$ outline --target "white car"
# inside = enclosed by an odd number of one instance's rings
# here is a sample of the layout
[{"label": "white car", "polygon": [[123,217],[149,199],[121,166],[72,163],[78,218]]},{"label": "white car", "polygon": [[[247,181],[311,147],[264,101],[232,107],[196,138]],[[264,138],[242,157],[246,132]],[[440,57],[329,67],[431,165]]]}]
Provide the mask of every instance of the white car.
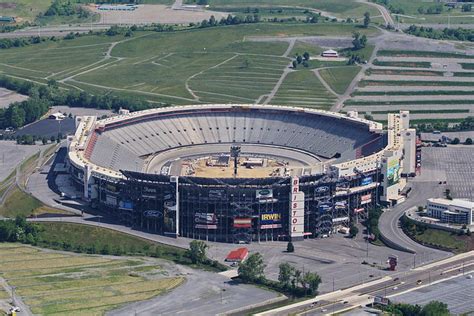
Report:
[{"label": "white car", "polygon": [[20,308],[16,306],[13,306],[9,309],[10,313],[14,312],[18,313],[16,312],[20,312]]}]

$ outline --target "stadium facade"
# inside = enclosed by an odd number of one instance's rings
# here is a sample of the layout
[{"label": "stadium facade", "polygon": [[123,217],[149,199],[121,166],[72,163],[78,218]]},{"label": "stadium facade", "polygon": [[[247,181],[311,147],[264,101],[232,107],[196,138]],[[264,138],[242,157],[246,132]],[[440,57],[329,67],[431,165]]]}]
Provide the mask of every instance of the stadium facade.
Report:
[{"label": "stadium facade", "polygon": [[[76,134],[68,139],[68,160],[72,178],[83,194],[83,199],[114,216],[125,225],[137,227],[159,234],[225,242],[244,242],[312,238],[326,235],[342,226],[365,217],[368,209],[378,203],[395,204],[403,197],[399,195],[406,182],[400,175],[411,173],[403,168],[413,166],[412,155],[403,154],[413,148],[412,137],[406,137],[409,121],[409,113],[389,114],[388,130],[383,131],[382,124],[359,118],[356,112],[341,114],[316,110],[278,106],[248,105],[196,105],[148,110],[130,113],[124,112],[118,116],[101,120],[92,116],[78,117]],[[252,177],[200,177],[181,173],[172,162],[182,161],[183,156],[195,157],[222,153],[237,145],[248,155],[258,157],[277,157],[293,165],[278,168],[278,174]]]}]

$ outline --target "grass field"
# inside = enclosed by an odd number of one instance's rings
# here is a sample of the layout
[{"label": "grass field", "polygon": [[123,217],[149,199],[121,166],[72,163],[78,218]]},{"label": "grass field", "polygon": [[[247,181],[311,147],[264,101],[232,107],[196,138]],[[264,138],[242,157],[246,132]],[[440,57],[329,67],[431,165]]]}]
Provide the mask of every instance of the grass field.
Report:
[{"label": "grass field", "polygon": [[60,249],[68,248],[69,250],[76,251],[81,250],[85,252],[90,251],[92,247],[98,252],[106,248],[109,254],[156,254],[159,248],[160,258],[174,260],[178,257],[184,256],[185,250],[178,248],[161,244],[136,237],[104,228],[78,224],[68,223],[59,223],[52,222],[48,223],[37,223],[41,229],[40,236],[40,245]]},{"label": "grass field", "polygon": [[[132,38],[99,36],[85,36],[74,40],[54,42],[49,41],[37,45],[0,51],[0,73],[45,84],[50,79],[60,80],[61,87],[85,90],[94,94],[106,93],[157,102],[177,104],[244,102],[253,103],[263,95],[270,92],[291,60],[282,56],[288,47],[287,42],[258,42],[248,40],[253,36],[267,36],[322,35],[350,36],[357,29],[354,25],[332,23],[304,24],[261,23],[257,24],[187,30],[167,33],[147,32],[136,32]],[[310,49],[307,44],[297,43],[295,50],[305,51]],[[317,54],[321,49],[315,45],[310,53]],[[378,30],[370,28],[362,32],[373,34]],[[106,54],[113,42],[115,43],[110,55]],[[261,84],[255,85],[255,80]]]},{"label": "grass field", "polygon": [[271,101],[272,104],[283,105],[291,105],[323,109],[329,109],[335,99],[334,95],[329,93],[311,70],[302,70],[289,73],[275,96]]},{"label": "grass field", "polygon": [[320,74],[322,77],[337,94],[343,94],[346,90],[354,78],[359,72],[361,68],[358,66],[351,66],[349,67],[339,67],[327,68],[319,70]]},{"label": "grass field", "polygon": [[321,10],[342,18],[352,17],[355,18],[359,18],[363,16],[364,12],[368,11],[374,16],[378,14],[378,11],[372,7],[353,0],[320,0],[316,1],[312,0],[258,0],[254,1],[248,0],[213,0],[211,3],[211,9],[230,10],[237,8],[248,7],[252,8],[261,7],[270,7],[276,9],[279,7],[300,7],[309,8],[317,10]]},{"label": "grass field", "polygon": [[463,241],[458,239],[457,236],[449,232],[444,231],[435,229],[428,228],[421,234],[415,235],[416,239],[422,242],[434,245],[438,245],[452,250],[455,252],[464,252],[466,249],[466,245]]},{"label": "grass field", "polygon": [[135,258],[131,259],[69,254],[42,250],[28,246],[16,244],[5,243],[0,245],[0,254],[1,276],[6,279],[9,285],[16,287],[16,293],[30,308],[34,314],[101,315],[107,311],[128,303],[149,299],[153,297],[167,292],[178,286],[185,280],[181,277],[170,277],[160,261],[148,258]]},{"label": "grass field", "polygon": [[50,0],[2,0],[0,3],[0,15],[20,17],[22,20],[31,22],[35,20],[36,16],[40,13],[44,12],[50,5],[52,1]]},{"label": "grass field", "polygon": [[[448,10],[448,8],[444,6],[442,2],[438,3],[434,1],[418,0],[391,0],[389,3],[394,7],[403,9],[405,15],[400,18],[400,22],[405,23],[414,23],[421,24],[425,23],[448,24],[448,16],[451,16],[450,23],[455,24],[472,23],[472,12],[462,12],[460,8]],[[419,8],[423,8],[425,13],[427,9],[437,6],[442,4],[443,8],[442,14],[420,14],[418,11]]]}]

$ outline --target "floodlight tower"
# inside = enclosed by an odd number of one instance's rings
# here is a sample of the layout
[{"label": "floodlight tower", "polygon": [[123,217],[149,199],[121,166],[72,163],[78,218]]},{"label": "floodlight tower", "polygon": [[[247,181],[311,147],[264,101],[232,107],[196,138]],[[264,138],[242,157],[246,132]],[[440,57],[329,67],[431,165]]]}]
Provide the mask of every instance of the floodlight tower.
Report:
[{"label": "floodlight tower", "polygon": [[234,177],[238,176],[237,175],[238,162],[238,158],[240,154],[241,150],[241,146],[231,146],[230,150],[230,154],[234,159]]}]

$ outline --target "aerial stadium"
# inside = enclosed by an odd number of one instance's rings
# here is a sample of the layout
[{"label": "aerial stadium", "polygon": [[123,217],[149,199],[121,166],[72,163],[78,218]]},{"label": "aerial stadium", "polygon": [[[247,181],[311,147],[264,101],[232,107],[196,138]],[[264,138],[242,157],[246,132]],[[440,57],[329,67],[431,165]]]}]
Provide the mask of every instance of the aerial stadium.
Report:
[{"label": "aerial stadium", "polygon": [[366,217],[368,209],[377,203],[394,204],[404,198],[400,194],[405,184],[403,175],[413,175],[415,131],[408,128],[410,113],[389,114],[387,130],[379,123],[360,118],[356,112],[345,114],[283,106],[225,104],[221,105],[200,105],[160,108],[136,112],[121,111],[120,115],[102,120],[89,116],[76,118],[77,133],[68,139],[68,153],[69,169],[75,184],[90,205],[108,213],[126,225],[163,235],[235,243],[247,243],[255,241],[294,240],[321,237]]}]

